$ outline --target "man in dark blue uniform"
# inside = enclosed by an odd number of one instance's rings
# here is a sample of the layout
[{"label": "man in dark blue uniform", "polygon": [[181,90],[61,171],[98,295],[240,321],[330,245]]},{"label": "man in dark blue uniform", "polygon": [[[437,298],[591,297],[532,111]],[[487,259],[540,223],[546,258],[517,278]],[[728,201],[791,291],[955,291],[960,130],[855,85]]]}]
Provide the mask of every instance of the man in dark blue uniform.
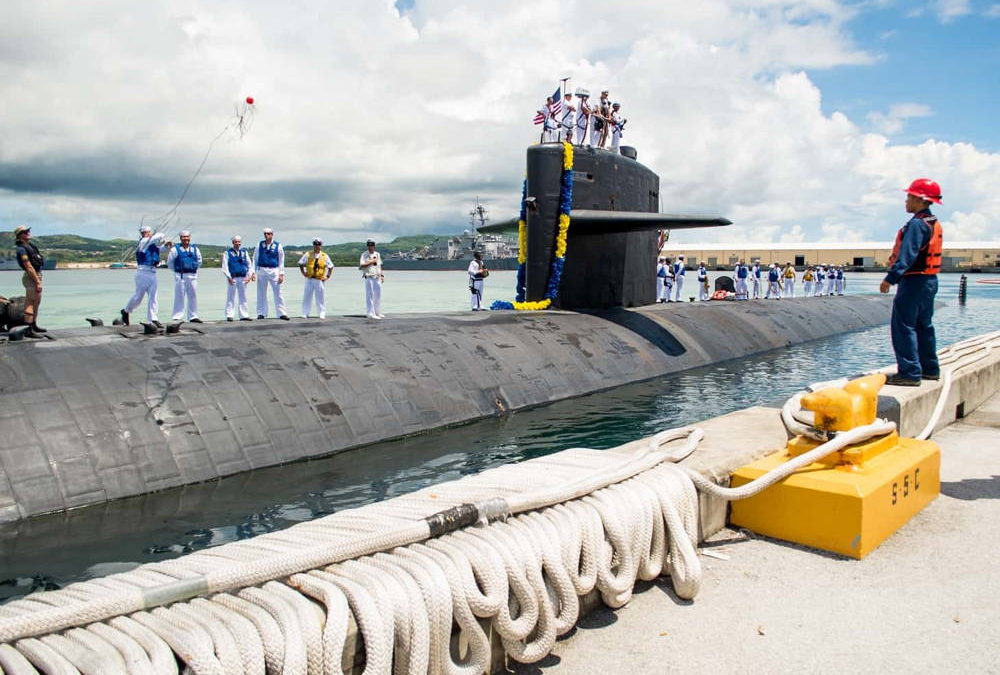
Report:
[{"label": "man in dark blue uniform", "polygon": [[887,293],[892,285],[898,285],[893,307],[891,322],[892,343],[897,362],[897,373],[887,378],[887,384],[899,386],[919,386],[922,379],[937,380],[940,376],[940,368],[937,356],[935,331],[932,322],[943,244],[941,225],[929,209],[931,203],[941,203],[941,190],[937,183],[928,179],[916,179],[907,190],[906,211],[914,215],[899,231],[889,260],[890,268],[880,287],[881,293]]}]

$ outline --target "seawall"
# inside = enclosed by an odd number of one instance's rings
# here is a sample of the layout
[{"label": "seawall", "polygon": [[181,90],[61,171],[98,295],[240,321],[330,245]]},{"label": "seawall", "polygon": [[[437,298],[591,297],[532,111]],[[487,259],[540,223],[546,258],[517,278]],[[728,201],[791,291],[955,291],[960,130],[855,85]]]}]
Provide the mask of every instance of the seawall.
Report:
[{"label": "seawall", "polygon": [[55,331],[56,341],[8,343],[0,351],[0,434],[6,440],[0,452],[0,520],[9,520],[131,496],[333,452],[580,395],[691,368],[888,322],[891,299],[873,295],[767,302],[669,304],[591,314],[567,312],[411,315],[375,322],[354,318],[189,325],[178,335],[147,337],[136,327]]}]

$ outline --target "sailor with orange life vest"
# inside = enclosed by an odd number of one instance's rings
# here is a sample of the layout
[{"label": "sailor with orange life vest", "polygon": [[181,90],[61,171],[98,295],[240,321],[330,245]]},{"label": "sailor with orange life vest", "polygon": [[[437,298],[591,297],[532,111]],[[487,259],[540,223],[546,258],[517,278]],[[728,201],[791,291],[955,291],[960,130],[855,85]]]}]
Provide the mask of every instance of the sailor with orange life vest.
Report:
[{"label": "sailor with orange life vest", "polygon": [[941,189],[937,182],[923,178],[913,181],[907,190],[906,211],[914,216],[898,231],[889,263],[889,271],[880,286],[881,293],[887,293],[892,285],[897,285],[890,326],[893,347],[897,362],[897,373],[887,378],[887,384],[899,386],[919,386],[922,379],[937,380],[941,375],[936,350],[936,337],[932,321],[943,247],[942,225],[929,209],[931,203],[941,203]]},{"label": "sailor with orange life vest", "polygon": [[302,255],[298,262],[301,273],[305,280],[302,304],[302,318],[309,318],[312,307],[312,302],[315,297],[319,319],[326,319],[325,284],[332,274],[334,266],[332,260],[322,249],[322,240],[314,237],[312,250]]}]

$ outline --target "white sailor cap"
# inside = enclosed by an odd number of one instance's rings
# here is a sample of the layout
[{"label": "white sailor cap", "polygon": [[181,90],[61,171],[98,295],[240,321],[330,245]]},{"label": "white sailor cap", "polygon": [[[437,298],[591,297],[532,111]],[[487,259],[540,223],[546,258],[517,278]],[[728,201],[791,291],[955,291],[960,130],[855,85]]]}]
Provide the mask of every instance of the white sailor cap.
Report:
[{"label": "white sailor cap", "polygon": [[188,230],[181,230],[179,234],[180,237],[190,237],[191,235],[190,231]]},{"label": "white sailor cap", "polygon": [[263,234],[273,234],[273,229],[269,227],[267,227],[263,229]]},{"label": "white sailor cap", "polygon": [[366,242],[366,246],[375,246],[376,244],[376,242],[372,239],[368,239]]},{"label": "white sailor cap", "polygon": [[242,242],[242,238],[241,235],[236,234],[238,235],[233,235],[231,239],[232,242]]},{"label": "white sailor cap", "polygon": [[139,231],[140,233],[147,232],[152,232],[152,228],[150,225],[142,224],[144,225],[140,225]]},{"label": "white sailor cap", "polygon": [[577,88],[575,94],[578,97],[589,97],[590,93],[588,89],[582,88]]},{"label": "white sailor cap", "polygon": [[312,241],[313,245],[318,245],[316,244],[322,245],[322,240],[319,238],[314,238]]}]

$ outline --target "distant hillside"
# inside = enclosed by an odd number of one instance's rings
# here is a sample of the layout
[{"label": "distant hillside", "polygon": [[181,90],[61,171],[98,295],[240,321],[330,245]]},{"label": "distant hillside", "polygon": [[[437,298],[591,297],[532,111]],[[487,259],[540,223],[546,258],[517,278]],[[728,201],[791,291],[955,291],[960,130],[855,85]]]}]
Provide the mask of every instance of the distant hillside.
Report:
[{"label": "distant hillside", "polygon": [[[103,240],[67,234],[33,236],[33,240],[46,257],[55,258],[62,263],[71,262],[110,263],[129,259],[135,241],[123,239]],[[359,257],[365,249],[364,241],[325,245],[324,249],[337,265],[355,265]],[[379,244],[379,248],[386,254],[395,251],[405,251],[426,246],[445,235],[428,234],[398,237],[392,241]],[[206,266],[219,266],[222,252],[228,247],[196,243],[200,248]],[[14,257],[15,241],[13,232],[0,232],[0,259]],[[287,264],[292,265],[303,252],[311,249],[311,243],[301,244],[285,244]],[[247,242],[250,246],[256,242]]]}]

